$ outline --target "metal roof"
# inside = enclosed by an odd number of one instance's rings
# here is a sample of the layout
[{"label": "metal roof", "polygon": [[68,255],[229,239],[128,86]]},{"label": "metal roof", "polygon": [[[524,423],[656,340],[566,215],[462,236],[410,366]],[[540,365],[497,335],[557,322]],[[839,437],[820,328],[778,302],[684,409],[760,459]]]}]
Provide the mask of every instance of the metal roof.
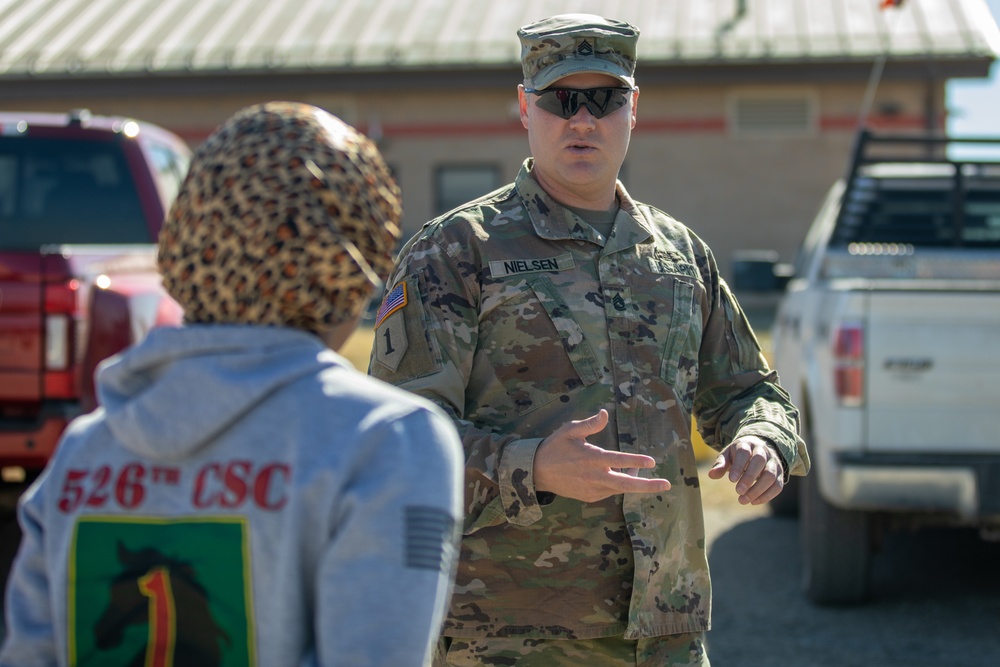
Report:
[{"label": "metal roof", "polygon": [[901,8],[879,9],[879,0],[522,0],[0,0],[0,79],[129,76],[146,73],[187,74],[231,72],[320,71],[365,68],[388,70],[495,67],[516,64],[519,57],[516,28],[544,16],[569,12],[594,13],[630,21],[641,29],[638,51],[639,63],[679,64],[869,59],[884,52],[897,58],[943,59],[977,57],[994,58],[1000,51],[1000,32],[984,0],[907,0]]}]

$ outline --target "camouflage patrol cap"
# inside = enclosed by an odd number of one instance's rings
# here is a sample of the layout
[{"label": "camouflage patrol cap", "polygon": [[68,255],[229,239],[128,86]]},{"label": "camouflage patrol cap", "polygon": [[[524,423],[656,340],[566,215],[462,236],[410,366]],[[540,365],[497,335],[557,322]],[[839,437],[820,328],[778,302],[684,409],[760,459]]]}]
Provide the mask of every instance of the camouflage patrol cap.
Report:
[{"label": "camouflage patrol cap", "polygon": [[590,14],[563,14],[544,19],[520,28],[517,33],[521,44],[521,57],[525,87],[543,90],[559,79],[572,74],[590,72],[607,74],[617,78],[630,87],[634,86],[634,74],[636,62],[636,46],[640,30],[627,23]]}]

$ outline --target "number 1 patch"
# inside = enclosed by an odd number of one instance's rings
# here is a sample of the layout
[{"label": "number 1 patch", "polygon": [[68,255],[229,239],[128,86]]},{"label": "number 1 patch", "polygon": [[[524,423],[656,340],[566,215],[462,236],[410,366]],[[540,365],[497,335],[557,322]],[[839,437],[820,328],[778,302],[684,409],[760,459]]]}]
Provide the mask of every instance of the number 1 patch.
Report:
[{"label": "number 1 patch", "polygon": [[408,341],[406,331],[405,310],[400,306],[381,321],[379,326],[376,330],[375,341],[376,359],[384,365],[394,371],[397,371],[408,346]]}]

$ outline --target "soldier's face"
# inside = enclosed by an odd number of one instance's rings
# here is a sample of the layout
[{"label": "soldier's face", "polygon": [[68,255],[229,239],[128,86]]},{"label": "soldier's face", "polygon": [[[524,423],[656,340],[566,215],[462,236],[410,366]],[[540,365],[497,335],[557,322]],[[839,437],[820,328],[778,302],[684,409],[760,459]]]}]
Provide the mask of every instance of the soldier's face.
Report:
[{"label": "soldier's face", "polygon": [[[584,106],[567,120],[537,106],[538,95],[525,93],[523,86],[518,89],[522,125],[528,130],[529,145],[535,162],[535,177],[546,191],[558,201],[568,205],[598,210],[610,207],[613,202],[615,181],[628,149],[631,130],[635,126],[638,90],[630,93],[628,103],[598,120]],[[550,87],[580,89],[623,86],[621,82],[611,76],[597,73],[583,73],[567,76],[557,81]]]}]

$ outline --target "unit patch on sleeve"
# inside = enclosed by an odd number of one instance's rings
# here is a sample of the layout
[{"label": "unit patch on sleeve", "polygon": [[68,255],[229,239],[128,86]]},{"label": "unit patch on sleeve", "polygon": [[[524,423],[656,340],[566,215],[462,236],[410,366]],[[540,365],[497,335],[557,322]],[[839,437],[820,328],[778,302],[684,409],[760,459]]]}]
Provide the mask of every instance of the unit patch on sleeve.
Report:
[{"label": "unit patch on sleeve", "polygon": [[408,303],[408,293],[407,284],[404,280],[397,284],[386,296],[376,315],[375,324],[375,356],[378,361],[394,371],[398,370],[399,365],[408,347],[408,338],[406,328],[406,315],[404,310]]},{"label": "unit patch on sleeve", "polygon": [[[410,275],[402,279],[388,292],[376,318],[373,360],[393,373],[391,382],[396,383],[428,375],[441,369],[440,355],[435,351],[432,333],[428,323],[429,316],[418,276]],[[375,372],[376,377],[386,378]]]}]

